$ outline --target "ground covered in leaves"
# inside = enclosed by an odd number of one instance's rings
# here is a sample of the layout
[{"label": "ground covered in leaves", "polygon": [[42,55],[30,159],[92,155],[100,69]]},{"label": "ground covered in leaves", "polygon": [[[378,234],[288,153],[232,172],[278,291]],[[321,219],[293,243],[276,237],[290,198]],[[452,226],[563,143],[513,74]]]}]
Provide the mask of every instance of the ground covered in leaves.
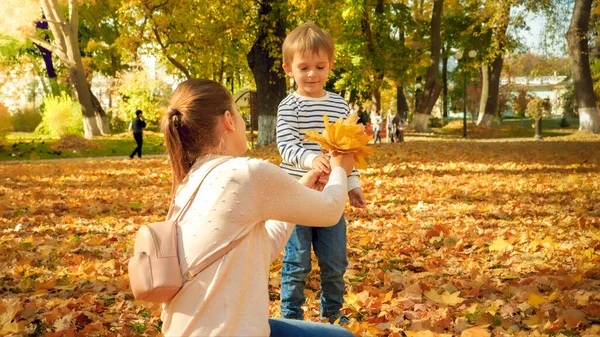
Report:
[{"label": "ground covered in leaves", "polygon": [[[351,318],[348,328],[360,336],[431,336],[442,335],[485,336],[521,335],[575,336],[600,335],[600,139],[567,137],[542,141],[482,141],[428,140],[378,145],[360,179],[368,201],[367,209],[347,209],[349,262],[345,313]],[[0,334],[4,336],[107,336],[160,335],[159,306],[134,301],[128,287],[126,261],[132,250],[133,237],[139,225],[165,218],[171,179],[165,158],[137,160],[88,160],[0,164]],[[308,276],[306,319],[318,320],[318,271],[314,271]],[[273,264],[271,276],[272,314],[278,316],[279,264]],[[279,158],[274,147],[257,149],[251,154],[277,162]]]}]

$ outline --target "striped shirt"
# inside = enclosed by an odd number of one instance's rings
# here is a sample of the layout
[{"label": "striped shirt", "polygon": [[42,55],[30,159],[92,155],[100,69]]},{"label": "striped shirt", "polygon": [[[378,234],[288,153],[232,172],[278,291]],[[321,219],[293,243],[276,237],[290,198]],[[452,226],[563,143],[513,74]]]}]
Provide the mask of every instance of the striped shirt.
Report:
[{"label": "striped shirt", "polygon": [[[300,177],[312,168],[312,163],[315,158],[322,154],[319,143],[305,141],[306,131],[314,130],[320,133],[324,130],[323,116],[328,115],[330,123],[334,122],[339,118],[346,118],[349,113],[349,106],[339,94],[328,92],[322,98],[314,98],[302,96],[294,92],[286,97],[280,104],[278,110],[276,133],[277,146],[283,160],[279,166],[292,176]],[[358,180],[359,173],[355,169],[348,179],[348,190],[360,187]]]}]

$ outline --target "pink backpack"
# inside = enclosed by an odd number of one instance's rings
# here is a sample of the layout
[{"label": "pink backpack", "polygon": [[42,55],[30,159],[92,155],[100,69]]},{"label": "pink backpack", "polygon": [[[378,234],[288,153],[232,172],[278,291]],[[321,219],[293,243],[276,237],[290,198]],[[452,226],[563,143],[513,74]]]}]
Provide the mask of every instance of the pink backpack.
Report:
[{"label": "pink backpack", "polygon": [[141,226],[136,235],[134,247],[134,254],[129,261],[128,266],[130,284],[134,297],[139,300],[160,303],[165,303],[172,299],[186,282],[231,250],[240,242],[243,237],[237,239],[203,259],[195,266],[190,267],[184,274],[180,266],[177,243],[177,230],[178,222],[188,210],[206,176],[217,166],[231,158],[227,157],[216,161],[207,171],[194,192],[183,208],[179,212],[174,220],[168,218],[166,221],[153,223]]}]

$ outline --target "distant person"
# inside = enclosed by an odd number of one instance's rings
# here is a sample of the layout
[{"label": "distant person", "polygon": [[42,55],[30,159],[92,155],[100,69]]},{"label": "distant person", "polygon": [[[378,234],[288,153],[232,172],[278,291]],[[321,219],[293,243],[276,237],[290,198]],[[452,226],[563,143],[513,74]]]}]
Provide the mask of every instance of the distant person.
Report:
[{"label": "distant person", "polygon": [[393,119],[392,123],[393,125],[393,132],[395,136],[396,140],[396,142],[403,142],[404,138],[403,139],[404,120],[402,115],[398,112]]},{"label": "distant person", "polygon": [[349,114],[355,113],[357,112],[355,107],[354,103],[350,103],[349,106]]},{"label": "distant person", "polygon": [[389,109],[386,116],[386,121],[387,139],[388,143],[393,143],[394,141],[395,135],[394,133],[395,131],[393,127],[393,121],[394,115],[392,109]]},{"label": "distant person", "polygon": [[140,159],[142,155],[143,135],[143,130],[146,126],[146,123],[144,119],[143,112],[140,110],[136,110],[136,117],[132,121],[130,125],[130,129],[133,133],[134,138],[136,142],[137,146],[129,157],[133,159],[136,153]]},{"label": "distant person", "polygon": [[378,142],[377,141],[378,139],[380,144],[382,143],[381,139],[380,134],[383,121],[382,117],[379,111],[374,111],[371,118],[371,122],[373,127],[373,131],[375,136],[374,140],[374,144]]},{"label": "distant person", "polygon": [[358,111],[357,109],[357,114],[359,118],[357,123],[358,123],[362,124],[366,126],[368,120],[366,119],[368,118],[362,107],[363,106],[359,106]]}]

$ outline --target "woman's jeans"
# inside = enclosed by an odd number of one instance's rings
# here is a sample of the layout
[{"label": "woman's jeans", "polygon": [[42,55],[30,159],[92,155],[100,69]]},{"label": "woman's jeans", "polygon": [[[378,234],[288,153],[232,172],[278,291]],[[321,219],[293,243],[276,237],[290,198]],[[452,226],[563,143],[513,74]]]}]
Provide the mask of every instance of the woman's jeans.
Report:
[{"label": "woman's jeans", "polygon": [[346,253],[346,229],[345,220],[343,215],[335,226],[329,227],[309,227],[297,225],[285,247],[285,255],[283,259],[281,290],[281,317],[291,319],[303,319],[304,313],[301,307],[305,302],[305,278],[311,270],[311,244],[317,258],[320,269],[321,294],[320,299],[320,311],[321,319],[340,314],[344,299],[344,281],[343,277],[348,263]]},{"label": "woman's jeans", "polygon": [[346,337],[350,337],[354,336],[351,332],[339,326],[330,324],[319,323],[286,319],[269,319],[269,323],[271,331],[270,337]]}]

